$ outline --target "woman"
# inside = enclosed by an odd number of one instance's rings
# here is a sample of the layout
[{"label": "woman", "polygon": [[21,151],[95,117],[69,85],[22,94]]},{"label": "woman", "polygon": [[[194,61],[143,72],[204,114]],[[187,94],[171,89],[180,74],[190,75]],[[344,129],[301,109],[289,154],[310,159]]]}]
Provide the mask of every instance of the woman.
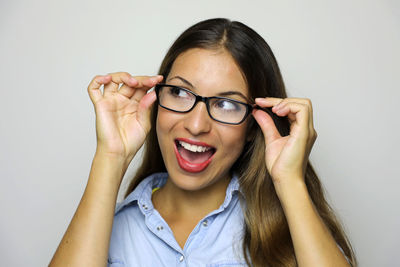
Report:
[{"label": "woman", "polygon": [[[109,266],[255,266],[356,266],[351,247],[326,201],[319,181],[307,159],[317,134],[313,127],[311,102],[307,99],[287,98],[279,68],[270,48],[258,34],[243,24],[223,19],[213,19],[198,23],[187,30],[175,41],[163,61],[158,76],[132,76],[126,72],[94,77],[88,89],[96,114],[97,148],[87,186],[78,208],[50,266],[104,266],[108,262]],[[115,203],[121,180],[129,164],[144,142],[146,143],[143,161],[127,192],[127,197],[116,209],[114,218]],[[104,84],[104,94],[99,90]],[[145,94],[153,86],[154,91]]]}]

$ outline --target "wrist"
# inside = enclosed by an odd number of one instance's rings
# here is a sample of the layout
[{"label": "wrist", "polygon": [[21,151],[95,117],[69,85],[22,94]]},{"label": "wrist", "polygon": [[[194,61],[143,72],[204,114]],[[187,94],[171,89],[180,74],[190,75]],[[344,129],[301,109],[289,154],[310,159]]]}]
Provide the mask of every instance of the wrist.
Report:
[{"label": "wrist", "polygon": [[97,146],[94,158],[101,158],[113,164],[124,166],[126,168],[127,168],[136,153],[132,155],[126,155],[122,153],[117,153],[111,152],[106,149],[104,149],[100,146]]},{"label": "wrist", "polygon": [[97,151],[93,159],[90,173],[88,182],[87,189],[90,188],[89,192],[101,192],[101,195],[106,196],[116,197],[123,178],[125,173],[127,169],[127,164],[123,158],[117,157],[104,153],[99,152],[98,154]]},{"label": "wrist", "polygon": [[283,179],[276,182],[274,182],[275,192],[276,190],[277,195],[280,200],[282,205],[290,201],[297,201],[300,197],[304,199],[304,196],[308,196],[308,190],[303,177],[292,177],[289,179]]}]

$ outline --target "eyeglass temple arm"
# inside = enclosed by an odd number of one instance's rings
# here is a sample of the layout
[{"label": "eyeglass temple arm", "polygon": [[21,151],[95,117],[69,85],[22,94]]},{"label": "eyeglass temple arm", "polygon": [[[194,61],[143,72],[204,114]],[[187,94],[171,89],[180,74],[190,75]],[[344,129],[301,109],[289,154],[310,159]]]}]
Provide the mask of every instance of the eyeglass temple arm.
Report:
[{"label": "eyeglass temple arm", "polygon": [[258,109],[263,111],[267,113],[271,116],[276,116],[272,111],[272,107],[268,107],[268,108],[261,107],[255,104],[253,104],[252,107],[251,112],[254,109]]}]

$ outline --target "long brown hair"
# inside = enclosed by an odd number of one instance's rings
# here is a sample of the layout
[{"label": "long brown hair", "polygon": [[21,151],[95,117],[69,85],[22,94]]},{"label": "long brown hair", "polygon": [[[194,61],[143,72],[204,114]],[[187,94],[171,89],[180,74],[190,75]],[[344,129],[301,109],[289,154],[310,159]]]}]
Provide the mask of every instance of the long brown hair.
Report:
[{"label": "long brown hair", "polygon": [[[297,266],[293,245],[285,216],[279,200],[276,194],[272,180],[266,168],[265,162],[264,137],[258,125],[254,121],[250,124],[252,140],[246,143],[242,153],[231,169],[238,174],[241,190],[243,194],[244,219],[245,223],[243,245],[243,252],[248,265],[257,266]],[[252,101],[257,97],[286,97],[285,86],[277,62],[270,48],[263,38],[250,28],[242,23],[225,19],[211,19],[197,23],[181,34],[168,51],[159,70],[159,74],[167,77],[176,58],[183,52],[193,48],[216,49],[224,49],[230,53],[244,74]],[[325,224],[329,229],[332,235],[352,265],[356,267],[356,260],[350,244],[331,208],[325,199],[323,189],[319,180],[310,163],[308,163],[305,175],[305,182],[312,200]],[[129,186],[126,195],[133,191],[136,186],[147,176],[156,172],[165,172],[166,170],[157,139],[155,125],[157,114],[157,103],[153,106],[151,117],[152,127],[146,139],[143,162]],[[290,127],[288,120],[272,115],[279,132],[283,135],[288,135]]]}]

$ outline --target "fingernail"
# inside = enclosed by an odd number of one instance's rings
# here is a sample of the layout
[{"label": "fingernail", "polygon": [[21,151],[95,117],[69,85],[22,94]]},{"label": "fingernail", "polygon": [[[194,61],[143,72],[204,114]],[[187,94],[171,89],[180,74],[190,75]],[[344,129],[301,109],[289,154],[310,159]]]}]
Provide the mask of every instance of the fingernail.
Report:
[{"label": "fingernail", "polygon": [[95,80],[99,83],[104,83],[108,76],[109,75],[102,75],[100,76]]},{"label": "fingernail", "polygon": [[268,101],[264,98],[255,98],[255,101],[266,103]]},{"label": "fingernail", "polygon": [[158,76],[154,76],[156,77],[152,77],[149,79],[153,82],[158,82],[159,80]]},{"label": "fingernail", "polygon": [[280,102],[279,104],[273,107],[272,106],[272,111],[277,112],[275,111],[279,110],[282,106]]}]

